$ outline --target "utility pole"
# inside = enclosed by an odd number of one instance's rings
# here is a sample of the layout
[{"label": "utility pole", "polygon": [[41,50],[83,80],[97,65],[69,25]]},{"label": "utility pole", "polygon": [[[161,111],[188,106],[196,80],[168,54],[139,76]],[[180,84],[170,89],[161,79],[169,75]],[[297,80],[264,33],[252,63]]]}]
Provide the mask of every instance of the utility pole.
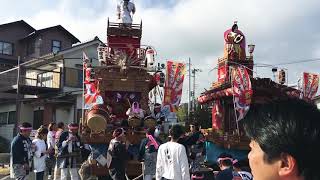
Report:
[{"label": "utility pole", "polygon": [[191,98],[190,100],[191,92],[191,58],[189,58],[188,66],[189,64],[188,70],[189,80],[188,95],[188,114],[187,112],[188,116],[187,118],[189,123],[190,119],[190,102]]},{"label": "utility pole", "polygon": [[20,111],[21,107],[20,98],[20,72],[21,74],[20,69],[20,56],[18,56],[18,60],[17,65],[18,65],[17,72],[17,78],[16,82],[17,86],[16,95],[16,119],[15,132],[13,133],[17,133],[18,131],[18,126],[20,122]]},{"label": "utility pole", "polygon": [[197,72],[201,72],[201,70],[199,69],[193,68],[192,70],[193,84],[192,101],[193,102],[192,105],[193,103],[192,109],[193,113],[196,109],[196,98],[195,93],[196,85],[195,81],[196,83],[196,74]]}]

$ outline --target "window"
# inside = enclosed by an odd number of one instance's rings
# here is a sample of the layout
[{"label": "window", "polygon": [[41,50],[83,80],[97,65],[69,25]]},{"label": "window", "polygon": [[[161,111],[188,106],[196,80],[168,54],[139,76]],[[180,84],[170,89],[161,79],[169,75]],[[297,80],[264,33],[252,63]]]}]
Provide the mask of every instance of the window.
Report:
[{"label": "window", "polygon": [[8,124],[16,124],[17,121],[16,116],[16,111],[11,111],[10,113],[9,111],[8,120]]},{"label": "window", "polygon": [[61,41],[53,40],[52,43],[52,52],[55,53],[56,53],[61,50]]},{"label": "window", "polygon": [[27,47],[27,54],[30,55],[35,53],[35,40],[31,40],[33,41],[30,41]]},{"label": "window", "polygon": [[0,113],[0,125],[5,124],[7,124],[7,119],[8,113],[6,112],[2,112],[4,113]]},{"label": "window", "polygon": [[16,122],[16,111],[12,111],[8,112],[4,112],[0,113],[0,125],[7,124],[15,124]]},{"label": "window", "polygon": [[12,43],[4,42],[0,41],[0,54],[7,55],[13,55],[13,45]]},{"label": "window", "polygon": [[34,114],[33,127],[34,129],[38,129],[41,125],[43,125],[44,110],[36,110],[35,112],[34,110]]}]

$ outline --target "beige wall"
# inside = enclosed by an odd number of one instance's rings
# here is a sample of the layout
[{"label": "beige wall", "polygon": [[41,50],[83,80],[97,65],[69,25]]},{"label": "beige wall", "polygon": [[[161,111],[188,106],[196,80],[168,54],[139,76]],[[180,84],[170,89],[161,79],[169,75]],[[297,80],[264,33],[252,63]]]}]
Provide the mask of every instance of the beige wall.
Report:
[{"label": "beige wall", "polygon": [[63,123],[68,124],[74,121],[74,110],[73,106],[68,106],[70,107],[57,107],[56,110],[56,122],[65,122]]},{"label": "beige wall", "polygon": [[16,111],[16,104],[4,104],[0,105],[0,113],[5,112]]},{"label": "beige wall", "polygon": [[32,105],[28,104],[21,103],[20,116],[20,121],[23,122],[28,122],[32,124],[33,126],[34,113],[33,115],[34,109],[34,107]]}]

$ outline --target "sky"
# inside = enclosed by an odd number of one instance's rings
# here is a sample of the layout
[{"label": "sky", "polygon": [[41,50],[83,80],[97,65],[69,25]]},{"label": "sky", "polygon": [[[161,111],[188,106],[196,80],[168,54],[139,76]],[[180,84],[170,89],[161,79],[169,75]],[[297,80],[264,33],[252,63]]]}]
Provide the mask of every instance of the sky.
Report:
[{"label": "sky", "polygon": [[[217,64],[217,59],[223,56],[223,33],[232,26],[234,21],[238,21],[239,28],[246,36],[246,44],[255,44],[254,60],[256,64],[266,64],[287,69],[290,84],[296,84],[303,72],[320,73],[320,61],[313,61],[305,63],[279,65],[279,64],[320,58],[320,0],[314,0],[243,0],[239,1],[229,0],[134,0],[138,12],[134,16],[134,22],[139,23],[142,19],[143,25],[143,31],[142,44],[155,46],[158,54],[157,59],[160,63],[169,60],[187,62],[189,57],[193,68],[197,68],[203,70],[196,75],[196,92],[197,96],[211,85],[217,78],[217,71],[213,69]],[[33,27],[39,29],[60,24],[77,37],[83,42],[90,40],[97,36],[105,43],[106,37],[107,18],[114,22],[116,15],[116,6],[117,0],[17,0],[0,0],[0,24],[23,19]],[[255,76],[274,78],[270,67],[255,67]],[[188,74],[185,80],[183,94],[183,102],[187,101],[188,87]]]}]

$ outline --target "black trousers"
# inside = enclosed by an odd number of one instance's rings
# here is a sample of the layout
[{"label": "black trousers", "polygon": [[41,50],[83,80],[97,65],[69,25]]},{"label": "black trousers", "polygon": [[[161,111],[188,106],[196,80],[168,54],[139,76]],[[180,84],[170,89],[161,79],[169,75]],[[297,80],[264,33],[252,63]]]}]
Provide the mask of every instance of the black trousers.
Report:
[{"label": "black trousers", "polygon": [[109,173],[110,177],[114,180],[126,180],[125,173],[125,169],[115,168],[111,168],[113,169],[109,169]]},{"label": "black trousers", "polygon": [[35,180],[43,180],[44,178],[44,171],[35,173],[36,175]]}]

